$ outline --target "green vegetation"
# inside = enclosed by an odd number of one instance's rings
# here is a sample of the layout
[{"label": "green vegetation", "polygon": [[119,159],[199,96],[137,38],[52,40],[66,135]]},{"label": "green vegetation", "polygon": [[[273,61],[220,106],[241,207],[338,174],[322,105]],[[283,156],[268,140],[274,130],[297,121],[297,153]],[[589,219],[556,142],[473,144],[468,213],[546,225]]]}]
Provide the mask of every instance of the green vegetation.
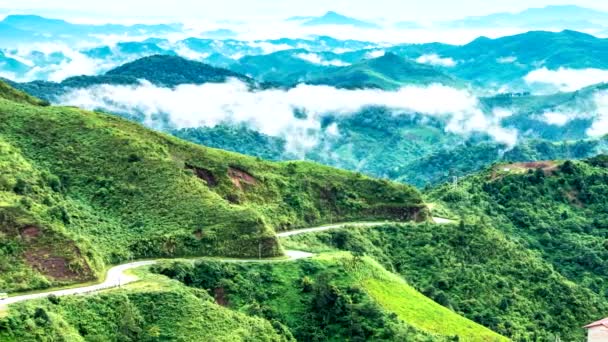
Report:
[{"label": "green vegetation", "polygon": [[457,215],[474,215],[482,217],[491,218],[494,225],[508,234],[518,238],[529,248],[537,251],[561,273],[570,279],[589,288],[603,298],[608,298],[608,285],[605,280],[607,275],[603,260],[607,258],[606,240],[608,229],[608,215],[606,211],[608,195],[608,170],[605,163],[606,157],[600,156],[583,162],[502,164],[494,166],[491,170],[464,180],[457,189],[440,188],[430,193],[432,197],[441,201]]},{"label": "green vegetation", "polygon": [[13,305],[7,316],[0,319],[0,340],[9,342],[26,341],[208,341],[293,341],[292,337],[287,330],[278,325],[257,317],[250,317],[217,305],[206,292],[187,288],[160,276],[145,275],[145,282],[128,285],[127,289],[107,291],[101,294],[84,296],[54,297]]},{"label": "green vegetation", "polygon": [[248,77],[226,69],[216,68],[206,64],[170,55],[155,55],[136,60],[113,69],[102,75],[77,76],[68,78],[60,82],[35,81],[26,83],[18,83],[10,82],[12,86],[43,99],[51,101],[71,90],[105,84],[112,85],[139,85],[141,80],[146,80],[155,85],[165,87],[175,87],[182,84],[221,83],[230,78],[236,78],[248,83],[254,82]]},{"label": "green vegetation", "polygon": [[0,98],[2,98],[16,102],[43,106],[48,105],[48,103],[42,100],[33,97],[28,94],[11,87],[7,84],[3,82],[0,82]]},{"label": "green vegetation", "polygon": [[410,187],[306,162],[273,163],[187,143],[149,130],[113,116],[60,107],[44,107],[18,103],[0,98],[0,163],[5,171],[0,176],[0,231],[5,238],[0,246],[3,266],[0,276],[0,284],[9,292],[92,278],[106,264],[137,258],[168,256],[218,255],[250,257],[275,256],[281,253],[273,231],[333,222],[367,219],[425,220],[426,212],[420,193]]},{"label": "green vegetation", "polygon": [[393,90],[398,89],[406,85],[427,85],[435,83],[451,86],[457,86],[461,83],[454,78],[433,67],[407,60],[392,53],[388,53],[383,56],[353,65],[320,72],[318,76],[312,77],[306,82],[312,84],[321,84],[350,89],[357,88],[376,88],[388,90]]},{"label": "green vegetation", "polygon": [[296,339],[302,341],[339,341],[343,340],[358,341],[435,341],[458,340],[475,341],[499,341],[506,340],[495,333],[456,314],[432,301],[410,287],[401,279],[391,274],[370,258],[349,254],[339,253],[322,255],[311,259],[270,264],[240,264],[203,261],[192,263],[169,263],[155,267],[155,271],[181,281],[189,286],[204,289],[216,298],[217,302],[244,313],[262,317],[274,322],[279,322],[288,327]]},{"label": "green vegetation", "polygon": [[[463,224],[441,225],[432,224],[398,225],[360,229],[348,229],[290,237],[284,244],[288,248],[317,251],[348,250],[373,257],[387,268],[402,276],[407,282],[434,301],[451,309],[457,313],[514,340],[554,340],[557,335],[566,340],[576,340],[582,338],[584,331],[579,327],[606,313],[608,304],[603,297],[592,291],[583,284],[576,284],[563,275],[536,253],[490,226],[481,222]],[[385,299],[385,303],[398,312],[410,313],[395,299]],[[390,294],[384,287],[386,283],[373,283],[378,290]],[[430,326],[440,326],[434,322]]]}]

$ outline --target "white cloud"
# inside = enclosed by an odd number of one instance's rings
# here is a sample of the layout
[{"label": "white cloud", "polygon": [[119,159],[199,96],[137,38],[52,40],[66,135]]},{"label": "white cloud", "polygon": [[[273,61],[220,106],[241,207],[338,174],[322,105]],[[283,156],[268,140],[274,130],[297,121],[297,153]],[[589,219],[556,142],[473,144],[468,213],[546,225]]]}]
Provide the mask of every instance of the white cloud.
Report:
[{"label": "white cloud", "polygon": [[497,60],[496,61],[501,64],[509,64],[514,63],[517,61],[517,57],[515,56],[506,56],[508,57],[503,57],[497,58]]},{"label": "white cloud", "polygon": [[416,62],[423,64],[427,64],[437,66],[448,67],[452,67],[456,66],[457,62],[452,58],[449,57],[445,58],[438,56],[440,55],[434,54],[426,54],[421,56],[416,59]]},{"label": "white cloud", "polygon": [[199,61],[203,61],[211,55],[210,53],[203,53],[197,52],[191,49],[184,44],[181,43],[176,46],[174,51],[180,56],[187,59]]},{"label": "white cloud", "polygon": [[581,89],[588,86],[604,82],[608,82],[608,70],[594,69],[595,68],[580,69],[560,68],[557,70],[550,70],[545,67],[532,71],[523,78],[529,84],[542,84],[554,86],[561,91],[573,91]]},{"label": "white cloud", "polygon": [[[115,86],[105,85],[75,90],[59,99],[59,103],[91,109],[102,109],[118,113],[139,113],[145,115],[147,125],[155,126],[154,118],[161,114],[167,114],[173,125],[181,128],[207,126],[212,127],[223,122],[244,123],[267,135],[286,137],[291,152],[300,152],[315,145],[321,129],[321,119],[325,114],[342,115],[351,115],[366,107],[373,106],[388,107],[397,113],[417,113],[444,118],[448,122],[447,131],[459,134],[478,132],[488,133],[498,141],[513,146],[517,138],[517,133],[500,127],[500,116],[483,114],[477,98],[468,91],[435,84],[427,87],[407,86],[397,91],[367,90],[347,90],[324,86],[300,85],[289,90],[273,89],[251,91],[247,85],[237,80],[231,80],[221,84],[181,85],[173,89],[157,87],[148,83],[135,86]],[[303,110],[307,115],[305,119],[294,118],[293,109]],[[327,134],[338,134],[337,126],[327,128]]]},{"label": "white cloud", "polygon": [[551,125],[560,126],[564,126],[570,119],[569,115],[565,114],[566,113],[554,112],[545,112],[543,115],[543,121]]},{"label": "white cloud", "polygon": [[285,44],[273,44],[269,42],[265,42],[261,41],[262,42],[251,42],[250,41],[249,46],[254,48],[258,48],[262,49],[263,53],[264,54],[268,54],[280,51],[286,50],[293,49],[293,47],[289,45]]},{"label": "white cloud", "polygon": [[373,50],[367,53],[366,53],[364,58],[368,59],[372,59],[381,57],[385,55],[385,50]]},{"label": "white cloud", "polygon": [[312,53],[299,53],[294,56],[298,58],[307,61],[311,63],[320,65],[325,66],[346,66],[350,65],[350,64],[343,61],[337,59],[331,60],[325,60],[320,56],[318,54]]},{"label": "white cloud", "polygon": [[600,137],[608,134],[608,91],[602,91],[594,94],[594,99],[597,109],[597,116],[589,130],[587,132],[588,135],[592,137]]}]

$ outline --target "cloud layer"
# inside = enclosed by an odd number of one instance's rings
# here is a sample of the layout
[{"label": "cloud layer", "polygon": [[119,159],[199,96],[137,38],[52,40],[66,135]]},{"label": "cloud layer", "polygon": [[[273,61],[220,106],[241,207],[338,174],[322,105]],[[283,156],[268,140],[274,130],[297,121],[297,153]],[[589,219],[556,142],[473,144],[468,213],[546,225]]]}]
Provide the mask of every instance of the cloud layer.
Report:
[{"label": "cloud layer", "polygon": [[[265,134],[286,138],[291,152],[296,152],[315,146],[319,134],[339,135],[339,127],[330,127],[324,131],[321,124],[322,117],[328,114],[342,116],[354,114],[367,107],[375,106],[391,108],[395,113],[417,113],[446,119],[446,131],[465,135],[475,132],[487,133],[500,142],[512,146],[516,143],[517,133],[500,126],[500,118],[505,115],[484,114],[476,97],[468,91],[436,84],[427,87],[407,86],[397,91],[337,89],[329,86],[300,85],[288,90],[273,89],[252,91],[243,83],[237,80],[231,80],[223,84],[182,85],[172,89],[159,87],[146,83],[136,86],[115,86],[105,85],[72,91],[59,99],[59,103],[91,109],[102,109],[118,113],[136,113],[145,117],[145,123],[153,127],[158,125],[157,117],[166,117],[174,127],[181,128],[206,126],[212,127],[221,123],[244,123]],[[296,118],[293,113],[295,109],[306,114],[304,118]]]},{"label": "cloud layer", "polygon": [[526,75],[524,79],[528,84],[540,84],[551,85],[562,91],[570,92],[578,90],[588,86],[604,82],[608,82],[608,70],[594,69],[595,68],[580,69],[560,68],[556,70],[550,70],[545,67],[535,70]]},{"label": "cloud layer", "polygon": [[457,63],[454,59],[450,58],[443,58],[436,54],[425,54],[416,59],[416,62],[423,64],[427,64],[436,66],[447,67],[452,67],[456,66]]}]

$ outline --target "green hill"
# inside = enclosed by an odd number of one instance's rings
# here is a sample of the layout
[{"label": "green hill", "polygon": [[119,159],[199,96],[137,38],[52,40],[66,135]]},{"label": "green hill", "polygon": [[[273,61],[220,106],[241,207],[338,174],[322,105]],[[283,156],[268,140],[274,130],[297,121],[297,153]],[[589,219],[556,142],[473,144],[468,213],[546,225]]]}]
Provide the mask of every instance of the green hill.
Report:
[{"label": "green hill", "polygon": [[41,107],[0,98],[0,232],[7,242],[0,247],[0,288],[15,291],[95,278],[105,265],[135,258],[184,255],[273,256],[282,252],[273,232],[322,223],[366,219],[425,220],[426,210],[419,193],[410,187],[306,162],[271,163],[254,158],[195,145],[158,133],[116,117],[67,107]]},{"label": "green hill", "polygon": [[25,83],[8,82],[13,86],[32,95],[51,101],[71,90],[99,85],[138,85],[142,79],[160,87],[175,87],[182,84],[222,83],[231,78],[238,79],[249,84],[254,84],[253,80],[246,76],[226,69],[213,67],[204,63],[188,60],[177,56],[165,55],[152,55],[120,66],[102,75],[86,75],[71,77],[60,82],[36,81]]},{"label": "green hill", "polygon": [[272,342],[293,341],[291,334],[280,325],[258,317],[249,316],[217,305],[209,295],[203,291],[189,288],[160,276],[152,276],[142,274],[145,280],[121,289],[108,291],[98,294],[85,296],[53,297],[13,305],[5,317],[0,314],[0,340],[8,342],[29,341],[168,341],[267,341]]},{"label": "green hill", "polygon": [[233,309],[279,322],[288,327],[298,341],[338,341],[342,340],[361,341],[443,341],[454,340],[475,341],[506,341],[507,339],[473,322],[434,302],[412,288],[403,280],[387,271],[371,258],[354,256],[349,253],[332,253],[319,255],[313,259],[271,264],[238,264],[204,261],[193,263],[173,263],[156,267],[155,271],[167,275],[192,287],[205,289],[220,302]]},{"label": "green hill", "polygon": [[[608,310],[608,300],[585,282],[577,282],[555,268],[532,248],[522,243],[515,237],[500,231],[500,227],[488,217],[483,219],[468,215],[469,223],[440,225],[434,224],[388,225],[382,227],[339,230],[291,237],[284,243],[287,248],[320,252],[346,250],[372,257],[389,270],[399,275],[418,291],[436,302],[473,321],[516,341],[535,340],[552,341],[558,335],[564,340],[574,341],[582,339],[584,335],[583,325],[605,315]],[[403,291],[390,288],[390,281],[372,283],[372,292],[389,309],[398,313],[413,315],[424,310],[416,306],[410,307],[397,295]],[[427,313],[423,316],[432,321],[436,314]],[[430,327],[442,327],[433,323]]]},{"label": "green hill", "polygon": [[392,53],[388,53],[383,56],[370,60],[366,60],[356,64],[324,71],[319,75],[308,80],[307,83],[329,85],[341,88],[376,88],[388,90],[394,90],[406,85],[426,85],[434,83],[457,86],[460,83],[454,78],[431,66],[421,64],[404,59]]}]

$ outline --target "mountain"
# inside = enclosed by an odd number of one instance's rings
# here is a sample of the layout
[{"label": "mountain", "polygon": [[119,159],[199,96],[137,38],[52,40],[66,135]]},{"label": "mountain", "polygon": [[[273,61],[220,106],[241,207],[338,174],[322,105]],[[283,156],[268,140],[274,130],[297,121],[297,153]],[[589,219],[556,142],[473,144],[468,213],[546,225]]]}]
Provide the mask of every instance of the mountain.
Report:
[{"label": "mountain", "polygon": [[[332,11],[330,11],[322,16],[318,17],[313,17],[304,21],[301,25],[304,26],[310,26],[333,25],[346,25],[364,29],[377,29],[381,27],[375,23],[363,21],[354,18],[348,17]],[[294,20],[293,18],[290,19]]]},{"label": "mountain", "polygon": [[283,253],[274,232],[327,222],[366,219],[426,219],[426,210],[419,193],[407,186],[305,162],[270,163],[254,158],[195,145],[155,132],[117,117],[65,107],[50,107],[3,85],[0,102],[0,163],[3,171],[0,178],[0,231],[11,248],[2,250],[0,288],[12,292],[96,279],[105,266],[134,258],[204,255],[245,256],[275,256]]},{"label": "mountain", "polygon": [[174,24],[168,25],[164,24],[156,25],[148,25],[138,24],[129,26],[112,24],[97,25],[79,24],[75,24],[59,19],[52,19],[34,15],[10,15],[0,22],[0,23],[23,31],[49,35],[72,35],[95,34],[163,34],[174,32],[181,30],[181,25]]},{"label": "mountain", "polygon": [[39,81],[24,83],[8,82],[13,86],[35,96],[52,102],[65,93],[78,88],[85,88],[97,85],[138,85],[142,79],[161,87],[173,87],[183,84],[221,83],[230,78],[235,78],[250,84],[255,82],[248,77],[226,69],[218,68],[202,63],[185,59],[180,57],[167,55],[154,55],[149,57],[145,57],[113,69],[102,75],[96,76],[78,76],[69,78],[59,83]]},{"label": "mountain", "polygon": [[308,58],[313,57],[318,58],[318,62],[322,62],[321,55],[309,52],[303,49],[281,51],[265,55],[243,57],[235,63],[230,65],[230,69],[245,75],[250,75],[256,79],[263,81],[272,82],[288,85],[294,84],[308,79],[317,73],[321,73],[327,69],[328,65],[314,63]]},{"label": "mountain", "polygon": [[236,78],[249,83],[251,79],[237,73],[224,69],[212,67],[206,64],[185,59],[180,57],[157,55],[140,59],[131,63],[126,64],[107,72],[105,76],[115,76],[130,77],[149,80],[154,84],[171,87],[181,84],[199,84],[213,82],[223,82],[230,78]]},{"label": "mountain", "polygon": [[[294,341],[288,330],[280,330],[278,324],[261,318],[240,313],[215,303],[213,297],[202,290],[185,286],[161,276],[145,274],[145,279],[139,281],[137,286],[126,286],[99,294],[89,294],[85,296],[50,297],[23,303],[12,305],[6,314],[0,317],[0,325],[5,327],[10,325],[10,329],[0,329],[0,341],[35,341],[44,338],[65,341],[86,341],[93,340],[116,341],[138,341],[160,339],[192,341],[210,340],[243,341],[250,339],[261,341],[281,342]],[[32,325],[27,322],[37,322]]]},{"label": "mountain", "polygon": [[411,58],[434,54],[446,58],[451,58],[457,63],[455,67],[449,68],[448,72],[459,78],[469,81],[476,86],[495,89],[507,86],[522,91],[530,88],[523,80],[528,73],[544,67],[552,71],[561,68],[582,69],[587,68],[608,69],[607,57],[608,53],[608,40],[579,32],[566,30],[561,32],[531,31],[526,33],[494,39],[481,37],[463,46],[457,46],[442,44],[404,45],[394,47],[387,50],[399,55]]},{"label": "mountain", "polygon": [[217,30],[207,31],[203,32],[202,35],[204,37],[214,39],[231,39],[235,38],[238,34],[234,31],[229,29],[215,29]]},{"label": "mountain", "polygon": [[318,252],[350,251],[372,257],[388,269],[393,269],[417,289],[437,302],[513,340],[552,340],[558,335],[565,340],[580,340],[585,338],[584,324],[604,315],[608,309],[606,271],[604,263],[608,253],[605,240],[608,218],[605,209],[608,196],[608,157],[604,155],[582,161],[545,161],[533,163],[499,163],[471,176],[430,189],[425,194],[435,215],[452,218],[454,223],[443,225],[440,230],[433,224],[399,225],[339,231],[320,232],[314,235],[292,237],[284,244],[289,248]]},{"label": "mountain", "polygon": [[411,84],[416,85],[426,85],[434,83],[438,83],[448,85],[457,85],[459,82],[454,78],[431,66],[420,64],[412,61],[406,60],[392,53],[386,53],[384,56],[368,60],[349,66],[336,68],[325,71],[320,75],[308,80],[306,83],[330,85],[341,88],[366,88],[397,89],[405,85]]},{"label": "mountain", "polygon": [[[467,319],[429,299],[411,287],[403,280],[388,271],[371,258],[358,256],[348,253],[322,253],[317,257],[302,262],[277,264],[271,268],[256,264],[239,265],[204,261],[193,264],[180,263],[157,266],[154,271],[180,281],[189,286],[202,289],[211,293],[222,286],[227,306],[235,310],[270,319],[277,318],[290,330],[297,341],[310,341],[316,339],[392,341],[449,341],[457,336],[461,340],[506,341],[507,339],[486,328]],[[264,305],[264,310],[258,310],[258,305]]]},{"label": "mountain", "polygon": [[502,27],[509,28],[544,29],[564,29],[581,30],[602,27],[606,26],[605,22],[608,20],[608,13],[572,5],[561,5],[557,6],[549,6],[542,8],[533,8],[517,13],[500,13],[476,17],[471,17],[459,20],[443,23],[444,26],[456,28],[491,28]]}]

